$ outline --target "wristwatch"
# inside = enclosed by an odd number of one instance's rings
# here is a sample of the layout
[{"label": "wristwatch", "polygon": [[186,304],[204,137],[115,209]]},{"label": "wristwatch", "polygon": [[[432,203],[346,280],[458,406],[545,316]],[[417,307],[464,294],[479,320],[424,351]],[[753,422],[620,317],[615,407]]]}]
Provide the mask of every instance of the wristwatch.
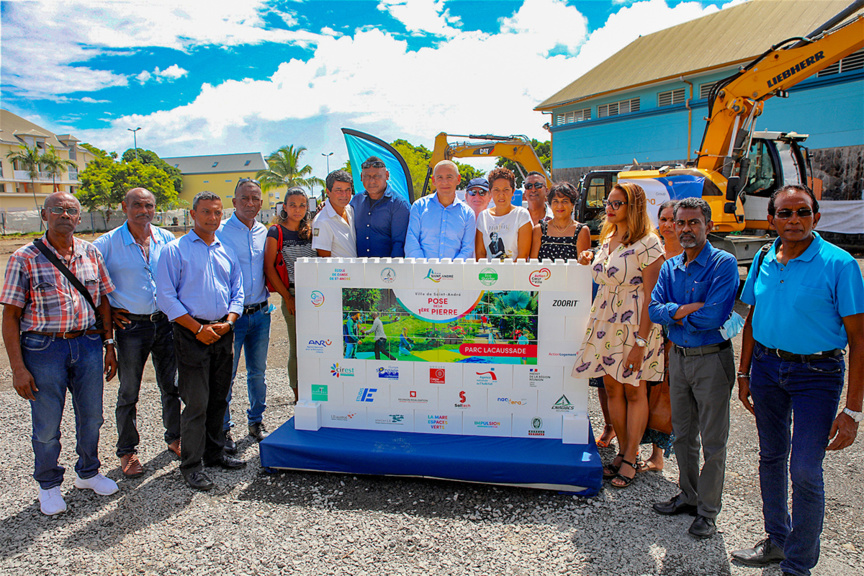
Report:
[{"label": "wristwatch", "polygon": [[846,414],[851,418],[857,423],[860,423],[864,418],[864,412],[858,411],[853,411],[847,407],[842,411]]},{"label": "wristwatch", "polygon": [[637,347],[641,347],[643,348],[647,346],[647,340],[637,335],[635,338],[635,344]]},{"label": "wristwatch", "polygon": [[114,345],[115,344],[115,340],[112,338],[111,338],[103,341],[103,347],[106,347],[110,345]]},{"label": "wristwatch", "polygon": [[229,326],[231,330],[233,330],[235,325],[235,322],[232,320],[227,320],[226,322]]}]

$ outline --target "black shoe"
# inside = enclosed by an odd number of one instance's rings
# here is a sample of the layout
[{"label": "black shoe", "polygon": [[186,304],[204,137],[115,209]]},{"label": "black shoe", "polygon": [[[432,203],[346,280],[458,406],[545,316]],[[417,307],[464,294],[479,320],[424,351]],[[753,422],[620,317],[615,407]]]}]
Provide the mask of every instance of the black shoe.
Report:
[{"label": "black shoe", "polygon": [[248,427],[249,436],[250,436],[258,442],[260,442],[268,436],[265,426],[262,421],[258,423],[250,424]]},{"label": "black shoe", "polygon": [[231,435],[230,429],[229,431],[225,431],[225,438],[224,445],[223,449],[226,454],[232,455],[237,453],[237,448],[236,444]]},{"label": "black shoe", "polygon": [[785,559],[785,555],[783,549],[773,543],[770,538],[766,538],[756,544],[753,548],[734,551],[731,554],[732,558],[747,566],[756,567],[763,567]]},{"label": "black shoe", "polygon": [[213,489],[215,485],[205,473],[199,470],[186,475],[184,473],[184,478],[188,486],[197,490],[205,491]]},{"label": "black shoe", "polygon": [[696,518],[689,529],[689,533],[693,536],[700,539],[710,538],[712,536],[716,533],[716,525],[714,519],[697,514]]},{"label": "black shoe", "polygon": [[240,469],[246,467],[247,463],[242,460],[234,458],[223,453],[220,457],[214,460],[205,460],[204,465],[208,467],[220,467],[224,469]]},{"label": "black shoe", "polygon": [[654,503],[652,507],[655,512],[664,515],[677,515],[686,513],[694,517],[697,513],[697,507],[694,505],[685,503],[683,493],[680,493],[667,501]]}]

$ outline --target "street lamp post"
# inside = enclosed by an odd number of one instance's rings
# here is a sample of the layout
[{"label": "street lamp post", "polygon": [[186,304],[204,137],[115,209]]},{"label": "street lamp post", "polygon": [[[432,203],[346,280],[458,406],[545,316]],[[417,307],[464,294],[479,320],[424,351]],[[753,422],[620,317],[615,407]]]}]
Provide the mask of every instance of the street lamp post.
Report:
[{"label": "street lamp post", "polygon": [[128,131],[132,131],[133,133],[133,138],[135,154],[136,160],[140,160],[139,159],[137,148],[137,133],[141,128],[140,126],[135,129],[127,129]]},{"label": "street lamp post", "polygon": [[328,176],[330,172],[329,167],[329,157],[333,155],[333,151],[329,153],[322,153],[320,154],[326,158],[327,175],[328,173]]}]

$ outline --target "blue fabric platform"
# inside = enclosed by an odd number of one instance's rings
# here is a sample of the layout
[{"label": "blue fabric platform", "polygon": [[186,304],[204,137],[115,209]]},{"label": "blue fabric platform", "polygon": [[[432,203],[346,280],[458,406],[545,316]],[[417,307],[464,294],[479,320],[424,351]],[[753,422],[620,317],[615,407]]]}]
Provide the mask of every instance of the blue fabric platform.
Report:
[{"label": "blue fabric platform", "polygon": [[602,485],[602,465],[591,432],[588,445],[563,444],[560,440],[427,434],[322,428],[317,431],[295,430],[293,417],[260,443],[261,464],[264,468],[378,475],[419,477],[555,490],[576,493],[582,496],[594,496]]}]

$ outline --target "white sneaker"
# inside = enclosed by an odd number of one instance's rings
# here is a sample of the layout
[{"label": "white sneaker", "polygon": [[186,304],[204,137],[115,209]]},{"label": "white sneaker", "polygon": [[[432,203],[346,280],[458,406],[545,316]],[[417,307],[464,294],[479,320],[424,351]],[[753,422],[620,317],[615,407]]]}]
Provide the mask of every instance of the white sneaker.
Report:
[{"label": "white sneaker", "polygon": [[39,489],[39,496],[41,512],[46,515],[54,515],[62,513],[67,510],[67,506],[62,496],[60,487],[56,486],[47,490]]},{"label": "white sneaker", "polygon": [[91,489],[97,494],[106,496],[116,493],[119,489],[115,482],[99,473],[89,479],[81,479],[76,473],[76,478],[74,484],[77,489]]}]

